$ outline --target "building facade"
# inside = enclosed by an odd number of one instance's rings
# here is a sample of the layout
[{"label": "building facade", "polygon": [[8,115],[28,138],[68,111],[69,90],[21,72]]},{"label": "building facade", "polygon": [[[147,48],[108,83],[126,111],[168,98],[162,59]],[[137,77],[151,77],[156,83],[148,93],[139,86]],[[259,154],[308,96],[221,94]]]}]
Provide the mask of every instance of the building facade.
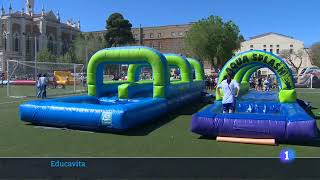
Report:
[{"label": "building facade", "polygon": [[[190,56],[190,53],[186,49],[184,40],[186,36],[192,25],[192,23],[187,24],[175,25],[158,26],[152,27],[148,27],[132,28],[132,33],[134,37],[135,41],[134,45],[139,45],[151,47],[158,50],[163,53],[170,53],[181,54],[186,56]],[[205,62],[204,66],[207,73],[213,70],[209,63]],[[102,31],[88,32],[93,33],[102,37],[102,39],[106,31]]]},{"label": "building facade", "polygon": [[[168,53],[185,54],[184,41],[184,39],[186,35],[191,27],[191,24],[184,24],[180,25],[174,25],[162,26],[148,27],[132,28],[132,33],[134,37],[135,41],[134,45],[141,45],[151,47],[156,49],[164,53]],[[99,31],[89,32],[87,33],[93,33],[99,35],[103,38],[104,35],[106,31],[104,29],[103,31]]]},{"label": "building facade", "polygon": [[191,24],[184,24],[182,25],[174,25],[162,26],[154,27],[134,28],[133,27],[132,32],[137,44],[139,44],[151,47],[156,49],[164,53],[168,53],[185,54],[184,41],[184,39],[186,35],[191,27]]},{"label": "building facade", "polygon": [[[311,66],[312,65],[308,50],[304,45],[302,41],[295,39],[292,37],[276,33],[271,32],[252,37],[248,40],[241,43],[241,47],[239,51],[240,52],[251,50],[261,50],[274,53],[274,54],[279,55],[283,52],[286,51],[292,53],[292,57],[293,61],[292,62],[297,66],[299,66],[301,60],[301,64],[300,71],[305,67]],[[261,69],[261,75],[266,75],[271,73],[271,71],[265,68]],[[299,52],[301,56],[297,57],[296,56],[295,54],[299,54]],[[290,64],[288,64],[289,66],[290,68]]]},{"label": "building facade", "polygon": [[0,29],[0,71],[4,71],[6,59],[7,60],[34,61],[35,54],[44,48],[48,48],[54,55],[62,55],[67,51],[72,41],[80,31],[80,21],[76,22],[70,20],[66,23],[62,23],[60,20],[60,16],[59,12],[56,14],[51,11],[45,12],[43,7],[41,13],[35,13],[34,8],[35,4],[34,0],[26,0],[26,8],[24,8],[20,11],[13,11],[11,4],[7,12],[2,5],[1,12],[1,16],[0,20],[1,24]]},{"label": "building facade", "polygon": [[[151,47],[156,49],[164,53],[171,53],[182,54],[188,56],[191,54],[185,49],[184,39],[191,27],[192,23],[188,24],[176,25],[149,27],[132,28],[132,33],[134,37],[135,41],[135,45],[142,45]],[[278,55],[285,50],[293,54],[301,52],[302,54],[302,61],[300,71],[304,68],[312,65],[309,54],[309,50],[305,47],[303,42],[292,37],[276,33],[271,32],[252,37],[248,40],[241,43],[241,48],[234,53],[236,54],[243,51],[254,50],[262,50],[274,53],[274,54]],[[211,75],[219,71],[217,67],[213,67],[209,61],[203,61],[204,66],[205,74]],[[266,68],[260,69],[261,75],[267,75],[272,73],[272,71]],[[298,66],[300,63],[301,59],[293,56],[293,63]],[[97,31],[89,33],[99,34],[103,38],[105,31]]]}]

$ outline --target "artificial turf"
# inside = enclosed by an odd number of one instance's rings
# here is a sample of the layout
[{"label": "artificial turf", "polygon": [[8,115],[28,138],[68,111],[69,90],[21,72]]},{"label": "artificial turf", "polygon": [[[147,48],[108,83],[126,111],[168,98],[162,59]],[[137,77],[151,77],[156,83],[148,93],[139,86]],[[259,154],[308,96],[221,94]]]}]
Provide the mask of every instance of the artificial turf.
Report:
[{"label": "artificial turf", "polygon": [[[35,126],[29,125],[19,120],[19,115],[18,106],[26,99],[13,99],[6,97],[6,88],[0,88],[0,156],[5,157],[53,157],[153,157],[258,157],[277,157],[280,151],[284,148],[294,148],[298,157],[320,157],[320,139],[307,143],[308,144],[270,146],[239,144],[215,142],[215,140],[203,138],[189,131],[190,127],[191,115],[208,104],[201,102],[196,102],[188,104],[171,114],[165,116],[154,122],[121,134],[100,133],[96,133],[73,130],[51,129],[40,128]],[[320,89],[298,89],[298,95],[301,99],[312,102],[313,108],[320,108]],[[317,118],[318,125],[320,128],[320,109],[312,109]]]}]

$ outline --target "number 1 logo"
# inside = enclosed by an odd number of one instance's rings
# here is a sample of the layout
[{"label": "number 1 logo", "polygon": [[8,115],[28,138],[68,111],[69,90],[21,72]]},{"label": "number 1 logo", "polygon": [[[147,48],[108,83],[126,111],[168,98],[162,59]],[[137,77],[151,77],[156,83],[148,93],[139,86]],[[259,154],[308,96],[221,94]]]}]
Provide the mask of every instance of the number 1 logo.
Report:
[{"label": "number 1 logo", "polygon": [[286,163],[292,162],[295,158],[295,151],[292,149],[285,149],[281,151],[279,155],[281,162]]}]

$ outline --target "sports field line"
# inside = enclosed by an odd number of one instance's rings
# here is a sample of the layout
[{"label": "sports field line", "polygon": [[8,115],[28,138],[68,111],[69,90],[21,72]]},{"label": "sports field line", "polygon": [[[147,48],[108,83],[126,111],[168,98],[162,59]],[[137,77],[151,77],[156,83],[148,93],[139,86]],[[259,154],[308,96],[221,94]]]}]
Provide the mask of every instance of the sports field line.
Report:
[{"label": "sports field line", "polygon": [[317,92],[298,92],[298,94],[319,94],[320,92],[320,91],[315,91]]},{"label": "sports field line", "polygon": [[[10,101],[4,102],[0,102],[0,105],[11,104],[22,102],[24,102],[32,100],[38,100],[36,99],[24,99],[20,98],[22,99],[18,101]],[[69,95],[65,95],[53,96],[52,97],[56,98],[70,96],[70,93]],[[83,95],[81,94],[72,94],[75,95]]]},{"label": "sports field line", "polygon": [[20,101],[12,101],[4,102],[0,103],[0,105],[11,104],[20,102],[29,101],[27,100],[22,100]]}]

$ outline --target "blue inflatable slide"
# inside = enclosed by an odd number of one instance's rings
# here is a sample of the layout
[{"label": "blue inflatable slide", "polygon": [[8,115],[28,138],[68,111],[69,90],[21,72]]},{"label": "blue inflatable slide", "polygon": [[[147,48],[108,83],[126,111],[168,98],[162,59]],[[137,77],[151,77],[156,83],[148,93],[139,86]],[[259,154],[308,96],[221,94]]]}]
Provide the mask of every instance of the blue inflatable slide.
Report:
[{"label": "blue inflatable slide", "polygon": [[[44,100],[34,100],[20,105],[20,114],[21,120],[27,122],[38,125],[97,131],[124,131],[130,128],[136,127],[144,123],[155,120],[160,116],[164,115],[169,112],[199,98],[204,87],[204,73],[201,64],[196,60],[173,54],[163,54],[153,49],[145,47],[119,47],[104,49],[99,51],[93,55],[89,62],[87,72],[88,95]],[[128,81],[104,81],[103,77],[106,66],[111,64],[130,64],[128,68]],[[139,77],[141,68],[149,65],[152,69],[152,80],[141,80]],[[180,69],[180,73],[181,79],[177,81],[170,81],[169,73],[169,67],[176,67]],[[192,72],[195,72],[195,80]]]}]

